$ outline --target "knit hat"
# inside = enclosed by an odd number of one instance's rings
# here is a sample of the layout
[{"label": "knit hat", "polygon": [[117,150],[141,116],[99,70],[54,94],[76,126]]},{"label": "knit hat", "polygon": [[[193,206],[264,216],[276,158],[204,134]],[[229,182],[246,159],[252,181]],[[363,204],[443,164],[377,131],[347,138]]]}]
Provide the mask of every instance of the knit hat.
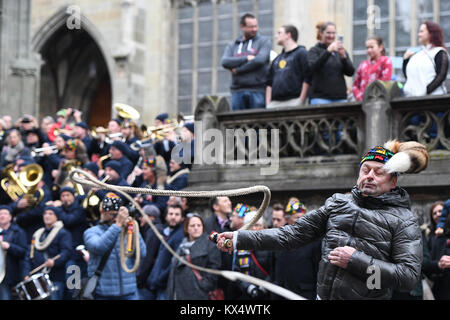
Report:
[{"label": "knit hat", "polygon": [[297,200],[291,200],[287,205],[285,210],[285,214],[288,215],[292,215],[298,213],[306,213],[307,210],[305,205],[301,202]]},{"label": "knit hat", "polygon": [[121,166],[120,162],[119,162],[115,160],[111,160],[106,163],[105,168],[109,167],[110,168],[115,171],[119,174],[120,174],[121,170]]},{"label": "knit hat", "polygon": [[27,165],[36,163],[36,162],[33,157],[24,155],[23,155],[18,158],[19,159],[23,160],[23,161],[20,165],[20,167],[27,166]]},{"label": "knit hat", "polygon": [[142,165],[142,167],[146,166],[149,167],[153,169],[155,169],[156,165],[156,161],[155,157],[151,156],[150,156],[146,158],[143,158]]},{"label": "knit hat", "polygon": [[12,208],[11,210],[10,206],[6,205],[0,205],[0,210],[7,210],[11,215],[12,213]]},{"label": "knit hat", "polygon": [[193,122],[187,122],[189,123],[185,123],[184,126],[187,129],[193,134],[194,134],[194,129],[195,127]]},{"label": "knit hat", "polygon": [[151,205],[145,205],[143,209],[144,213],[150,216],[152,216],[156,218],[160,218],[160,212],[159,208],[154,205],[150,204]]},{"label": "knit hat", "polygon": [[367,161],[376,161],[384,164],[384,169],[389,173],[418,173],[426,169],[429,162],[429,157],[426,146],[414,141],[404,142],[400,142],[397,140],[392,140],[387,142],[382,146],[378,146],[368,151],[361,160],[360,165]]},{"label": "knit hat", "polygon": [[54,206],[45,206],[43,212],[45,213],[47,211],[51,211],[55,214],[59,221],[60,217],[60,213],[59,208],[58,208]]},{"label": "knit hat", "polygon": [[75,191],[72,187],[68,186],[61,188],[59,192],[59,196],[60,195],[64,192],[69,192],[73,194],[74,195],[75,195]]},{"label": "knit hat", "polygon": [[111,121],[115,121],[120,127],[122,124],[122,120],[118,118],[113,118],[115,119],[111,119]]},{"label": "knit hat", "polygon": [[122,199],[116,194],[112,192],[108,192],[105,197],[102,201],[102,209],[105,211],[118,211],[119,209],[123,204]]},{"label": "knit hat", "polygon": [[238,217],[242,218],[246,216],[250,211],[249,206],[242,203],[238,203],[234,209],[234,212],[238,214]]},{"label": "knit hat", "polygon": [[386,164],[393,156],[395,154],[391,151],[387,149],[382,146],[376,146],[368,151],[363,157],[360,163],[360,167],[364,162],[369,161],[374,161],[379,162],[383,164]]},{"label": "knit hat", "polygon": [[112,143],[111,147],[115,147],[116,148],[122,152],[122,154],[126,156],[128,154],[129,148],[127,144],[121,141],[120,141],[117,140]]},{"label": "knit hat", "polygon": [[64,148],[65,151],[72,150],[76,150],[77,147],[75,141],[76,140],[70,139],[66,141]]},{"label": "knit hat", "polygon": [[67,112],[66,109],[62,109],[60,110],[56,113],[57,117],[58,117],[58,116],[66,118],[65,117],[67,116]]},{"label": "knit hat", "polygon": [[99,167],[97,163],[95,162],[89,162],[84,165],[83,164],[83,168],[87,169],[91,171],[97,176],[98,176]]},{"label": "knit hat", "polygon": [[169,117],[170,116],[166,113],[161,113],[163,114],[159,114],[158,117],[157,115],[155,119],[160,121],[164,123],[166,119],[167,120]]},{"label": "knit hat", "polygon": [[77,126],[87,130],[88,129],[88,125],[83,121],[79,122],[74,125]]}]

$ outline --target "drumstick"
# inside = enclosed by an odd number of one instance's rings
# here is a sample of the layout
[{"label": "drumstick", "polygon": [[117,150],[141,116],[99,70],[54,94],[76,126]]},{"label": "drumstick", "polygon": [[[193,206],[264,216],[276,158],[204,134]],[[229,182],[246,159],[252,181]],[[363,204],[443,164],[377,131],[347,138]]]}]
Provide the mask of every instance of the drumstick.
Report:
[{"label": "drumstick", "polygon": [[[29,275],[31,275],[35,273],[45,267],[45,263],[41,265],[30,272]],[[59,254],[54,257],[50,259],[55,260],[59,258],[60,258],[60,254]]]}]

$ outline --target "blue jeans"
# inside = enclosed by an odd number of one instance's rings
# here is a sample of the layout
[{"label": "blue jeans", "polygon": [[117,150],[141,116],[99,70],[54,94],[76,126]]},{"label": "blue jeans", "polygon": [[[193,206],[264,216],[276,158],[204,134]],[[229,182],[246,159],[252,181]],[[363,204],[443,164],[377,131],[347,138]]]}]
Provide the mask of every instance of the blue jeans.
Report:
[{"label": "blue jeans", "polygon": [[252,109],[265,108],[265,92],[249,91],[238,91],[236,92],[232,92],[232,110],[239,110]]},{"label": "blue jeans", "polygon": [[311,105],[327,104],[334,103],[343,103],[347,102],[347,99],[340,99],[334,100],[328,99],[316,98],[312,98],[310,102]]},{"label": "blue jeans", "polygon": [[65,287],[65,282],[59,282],[53,281],[53,283],[58,289],[56,292],[51,295],[49,299],[52,300],[63,300],[64,291]]},{"label": "blue jeans", "polygon": [[138,289],[138,296],[139,300],[155,300],[155,297],[153,293],[146,288],[141,288],[143,289]]},{"label": "blue jeans", "polygon": [[0,284],[0,300],[12,300],[11,291],[11,289],[9,285],[4,284]]},{"label": "blue jeans", "polygon": [[138,300],[138,297],[137,292],[135,292],[130,294],[122,296],[103,296],[96,294],[95,295],[95,300]]}]

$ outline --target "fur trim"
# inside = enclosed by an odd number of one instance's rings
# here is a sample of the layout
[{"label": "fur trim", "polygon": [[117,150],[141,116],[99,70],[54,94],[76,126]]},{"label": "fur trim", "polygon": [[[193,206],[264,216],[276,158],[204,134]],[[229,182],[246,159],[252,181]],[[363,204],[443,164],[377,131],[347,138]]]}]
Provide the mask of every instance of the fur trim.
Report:
[{"label": "fur trim", "polygon": [[398,153],[400,148],[401,144],[398,140],[391,140],[387,142],[386,142],[383,147],[389,150],[393,153],[395,154]]},{"label": "fur trim", "polygon": [[384,146],[387,150],[388,149],[394,153],[394,156],[386,163],[385,167],[390,173],[394,172],[405,173],[418,173],[426,169],[428,165],[429,161],[429,156],[427,150],[425,146],[415,141],[401,142],[397,140],[392,140],[385,143]]},{"label": "fur trim", "polygon": [[408,171],[411,166],[411,159],[409,155],[405,152],[401,152],[394,154],[394,156],[384,165],[384,169],[389,173],[402,173]]}]

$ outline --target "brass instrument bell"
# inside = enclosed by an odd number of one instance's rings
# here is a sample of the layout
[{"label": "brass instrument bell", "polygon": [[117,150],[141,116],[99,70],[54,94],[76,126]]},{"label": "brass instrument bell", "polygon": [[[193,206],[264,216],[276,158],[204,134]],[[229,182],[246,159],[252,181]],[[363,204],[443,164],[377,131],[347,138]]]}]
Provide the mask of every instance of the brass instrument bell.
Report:
[{"label": "brass instrument bell", "polygon": [[136,120],[140,118],[140,113],[134,108],[128,105],[121,103],[116,103],[115,102],[114,107],[120,117],[124,119],[131,119]]}]

